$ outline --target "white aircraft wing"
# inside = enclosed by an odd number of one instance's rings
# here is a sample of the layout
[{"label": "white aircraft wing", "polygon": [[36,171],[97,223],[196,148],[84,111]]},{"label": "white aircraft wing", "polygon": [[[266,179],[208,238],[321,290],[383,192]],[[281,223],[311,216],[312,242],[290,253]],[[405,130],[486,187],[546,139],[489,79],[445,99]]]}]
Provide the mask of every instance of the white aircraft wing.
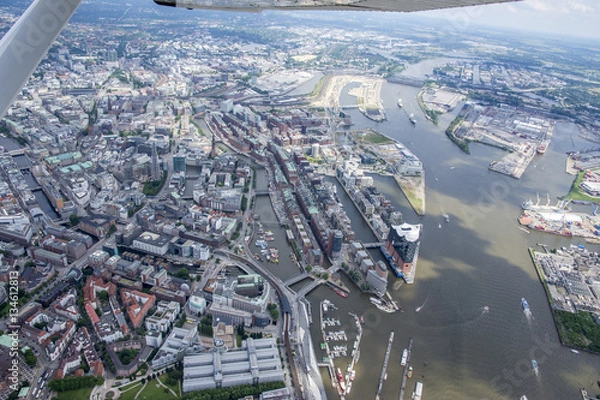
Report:
[{"label": "white aircraft wing", "polygon": [[47,52],[49,48],[80,4],[82,0],[35,0],[9,31],[4,36],[0,42],[0,119],[4,116],[6,111]]},{"label": "white aircraft wing", "polygon": [[188,8],[213,9],[243,11],[259,11],[269,9],[302,9],[325,10],[383,11],[410,12],[448,8],[470,6],[496,3],[520,1],[521,0],[154,0],[158,5]]}]

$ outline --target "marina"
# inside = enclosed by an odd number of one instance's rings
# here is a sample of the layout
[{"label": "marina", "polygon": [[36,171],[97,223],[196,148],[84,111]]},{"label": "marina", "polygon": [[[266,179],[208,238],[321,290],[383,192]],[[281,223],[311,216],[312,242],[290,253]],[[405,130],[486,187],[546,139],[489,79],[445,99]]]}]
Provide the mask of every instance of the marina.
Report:
[{"label": "marina", "polygon": [[[360,343],[362,335],[361,317],[353,313],[347,313],[353,318],[357,333],[350,351],[348,344],[349,338],[345,329],[329,330],[328,332],[325,328],[343,326],[339,318],[329,317],[324,317],[324,314],[339,310],[330,300],[326,299],[320,303],[320,323],[323,340],[319,347],[327,354],[319,365],[328,369],[332,384],[341,398],[350,393],[353,382],[356,376],[354,368],[360,357]],[[346,369],[342,369],[339,364],[344,361],[342,360],[350,355],[352,359]],[[334,363],[334,359],[342,358],[337,364]]]}]

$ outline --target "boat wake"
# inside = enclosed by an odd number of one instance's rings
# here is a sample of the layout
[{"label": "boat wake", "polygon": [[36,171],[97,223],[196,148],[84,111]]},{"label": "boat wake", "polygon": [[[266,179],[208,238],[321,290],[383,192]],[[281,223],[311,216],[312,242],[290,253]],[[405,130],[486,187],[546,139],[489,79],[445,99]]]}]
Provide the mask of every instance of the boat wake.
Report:
[{"label": "boat wake", "polygon": [[420,312],[425,305],[429,297],[428,295],[425,300],[422,305],[421,305],[415,309],[416,314],[417,313]]}]

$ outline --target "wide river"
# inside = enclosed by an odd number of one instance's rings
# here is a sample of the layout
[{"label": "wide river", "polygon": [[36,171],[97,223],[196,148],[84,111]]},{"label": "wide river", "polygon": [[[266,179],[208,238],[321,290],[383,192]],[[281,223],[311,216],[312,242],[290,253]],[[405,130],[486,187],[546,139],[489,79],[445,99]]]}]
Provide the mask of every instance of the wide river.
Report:
[{"label": "wide river", "polygon": [[[525,394],[530,400],[579,399],[579,388],[585,388],[593,395],[600,394],[595,382],[600,376],[600,357],[589,354],[574,354],[560,345],[548,303],[527,251],[538,243],[547,244],[550,248],[581,243],[594,250],[598,249],[579,240],[520,230],[517,223],[521,202],[540,193],[543,200],[548,192],[553,202],[568,191],[573,178],[565,173],[566,152],[594,147],[578,137],[577,127],[561,122],[556,127],[552,143],[545,155],[536,157],[521,179],[517,180],[489,171],[488,163],[501,157],[503,151],[479,145],[471,145],[472,155],[465,155],[445,137],[444,130],[455,115],[442,116],[438,127],[425,120],[416,103],[417,88],[386,83],[382,95],[388,119],[381,123],[371,122],[356,110],[350,112],[356,124],[353,129],[370,127],[401,141],[418,156],[425,165],[427,189],[426,216],[420,218],[412,210],[394,182],[387,179],[378,179],[376,184],[396,205],[408,223],[420,223],[424,226],[415,285],[403,285],[390,274],[389,291],[404,309],[405,313],[385,314],[379,311],[344,278],[352,293],[345,300],[323,286],[309,294],[313,316],[317,322],[320,300],[331,299],[339,309],[327,316],[341,319],[341,326],[327,330],[345,329],[350,337],[346,344],[351,351],[355,327],[347,312],[365,315],[366,320],[356,376],[349,399],[373,399],[376,393],[389,334],[395,332],[387,376],[381,392],[381,399],[399,399],[402,369],[399,363],[402,351],[412,336],[414,342],[411,362],[415,373],[406,386],[405,399],[410,399],[416,381],[424,382],[423,399],[516,399]],[[277,224],[268,197],[256,198],[255,210],[265,224],[265,230],[273,230],[276,239],[271,245],[281,250],[280,264],[265,263],[267,267],[284,280],[300,272],[287,255],[290,249],[285,242],[283,231]],[[337,190],[360,240],[372,242],[373,236],[342,190]],[[323,356],[318,344],[323,341],[318,323],[313,323],[311,332],[319,362]],[[527,298],[534,317],[527,319],[521,308],[521,297]],[[338,398],[324,369],[323,376],[330,400]],[[263,170],[259,170],[257,188],[265,189],[267,180]],[[349,361],[347,357],[334,359],[335,365],[345,371]],[[413,127],[405,112],[417,115],[418,123]],[[531,359],[536,359],[539,365],[539,375],[532,372]],[[349,104],[354,100],[344,93],[341,104]],[[397,108],[396,101],[401,96],[405,110]],[[443,213],[450,215],[449,223],[444,222]],[[379,251],[372,251],[374,257],[380,259]]]},{"label": "wide river", "polygon": [[[415,285],[401,285],[390,275],[389,290],[404,309],[405,313],[385,314],[379,311],[355,288],[346,300],[322,286],[308,295],[314,317],[318,318],[320,300],[331,299],[339,309],[327,316],[339,318],[343,326],[326,330],[346,329],[350,340],[346,344],[351,351],[355,329],[348,312],[363,314],[366,320],[356,376],[349,399],[373,399],[376,393],[390,330],[396,332],[387,373],[380,396],[384,399],[398,399],[403,368],[398,361],[411,336],[414,340],[411,363],[415,373],[406,386],[405,399],[410,399],[417,380],[423,382],[424,399],[517,399],[524,394],[530,399],[580,399],[579,388],[585,388],[594,396],[599,393],[596,381],[600,376],[600,357],[589,354],[574,354],[560,344],[553,321],[550,308],[527,251],[538,243],[547,244],[550,248],[580,243],[595,251],[599,248],[578,240],[520,230],[517,223],[521,203],[539,192],[544,202],[548,192],[553,203],[569,190],[573,178],[565,172],[566,152],[593,147],[580,139],[575,125],[560,123],[556,126],[552,144],[545,155],[536,157],[522,178],[518,180],[488,171],[489,162],[500,158],[503,151],[480,145],[471,145],[471,155],[464,154],[446,138],[444,130],[457,112],[441,117],[439,127],[425,120],[416,101],[417,88],[386,83],[382,93],[388,120],[382,123],[371,122],[356,111],[350,112],[355,122],[354,129],[370,127],[401,141],[420,158],[426,169],[426,216],[420,218],[412,210],[394,182],[386,179],[376,181],[379,188],[391,198],[408,223],[420,223],[424,226]],[[358,239],[369,241],[374,238],[345,194],[338,190],[352,220]],[[299,272],[282,256],[282,264],[271,268],[284,279]],[[324,355],[318,347],[323,338],[317,322],[311,328],[319,362]],[[267,197],[257,201],[258,212],[266,219],[275,219],[270,215]],[[407,114],[395,105],[399,95],[403,100],[404,108],[417,116],[418,122],[414,127],[408,120]],[[528,299],[534,317],[528,320],[521,308],[521,297]],[[323,376],[330,399],[338,398],[324,369]],[[350,358],[336,358],[335,365],[345,371]],[[531,359],[537,359],[540,374],[533,374]],[[353,103],[345,91],[342,95],[342,104]],[[444,223],[443,213],[450,214],[450,223]],[[379,258],[379,251],[372,251],[373,256]]]}]

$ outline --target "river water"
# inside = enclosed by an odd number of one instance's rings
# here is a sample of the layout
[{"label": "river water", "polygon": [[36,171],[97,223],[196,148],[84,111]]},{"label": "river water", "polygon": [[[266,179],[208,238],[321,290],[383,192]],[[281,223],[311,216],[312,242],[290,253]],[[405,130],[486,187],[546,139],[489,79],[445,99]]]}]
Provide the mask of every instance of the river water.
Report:
[{"label": "river water", "polygon": [[[412,210],[394,182],[389,179],[377,179],[377,185],[403,213],[406,222],[424,224],[419,261],[414,285],[402,285],[390,274],[389,291],[404,309],[405,313],[385,314],[379,311],[355,288],[345,300],[322,286],[309,294],[313,316],[318,316],[319,302],[326,298],[332,299],[338,308],[337,314],[350,336],[353,326],[347,312],[363,314],[366,320],[356,378],[349,399],[375,398],[389,332],[395,330],[395,337],[381,399],[397,399],[400,391],[402,368],[398,361],[410,337],[415,338],[411,362],[414,367],[414,376],[407,385],[405,399],[410,399],[416,380],[424,383],[424,399],[517,399],[524,394],[530,399],[577,399],[579,389],[584,387],[594,396],[600,393],[595,383],[600,376],[600,357],[588,354],[574,354],[560,345],[546,297],[527,252],[528,248],[544,242],[551,248],[581,241],[536,232],[526,233],[518,229],[517,220],[523,200],[548,193],[554,201],[569,190],[572,180],[565,172],[566,152],[594,147],[579,138],[575,125],[559,123],[556,127],[551,146],[545,155],[536,157],[521,179],[517,180],[489,171],[489,163],[500,158],[503,151],[479,145],[471,145],[472,155],[465,155],[445,137],[444,129],[457,113],[441,116],[439,128],[425,120],[416,101],[417,88],[385,83],[382,94],[388,120],[381,123],[370,121],[356,110],[348,111],[356,122],[355,129],[370,127],[401,141],[418,156],[425,165],[427,189],[426,215],[420,218]],[[275,232],[275,241],[269,244],[280,250],[280,264],[264,263],[270,270],[284,280],[300,272],[288,255],[291,250],[271,208],[268,197],[258,197],[255,202],[255,210],[265,224],[265,229]],[[359,239],[372,240],[364,222],[343,191],[338,190]],[[323,356],[318,345],[322,340],[318,323],[310,327],[318,358]],[[407,113],[417,115],[418,123],[414,127],[408,120],[407,114],[395,105],[400,95]],[[521,309],[521,297],[527,297],[534,317],[527,319]],[[266,189],[267,181],[259,169],[257,189]],[[338,398],[323,370],[329,398]],[[346,370],[349,358],[336,359],[336,367]],[[532,373],[531,358],[539,362],[539,376]],[[350,104],[353,99],[344,93],[341,104]],[[443,213],[450,214],[450,223],[444,223]],[[351,289],[353,284],[342,278]],[[597,251],[597,246],[585,245]]]},{"label": "river water", "polygon": [[[536,157],[522,178],[518,180],[488,171],[488,164],[502,156],[501,150],[479,145],[471,145],[471,155],[464,154],[445,137],[444,129],[458,111],[441,117],[439,127],[425,120],[416,101],[417,88],[386,83],[382,93],[388,120],[381,123],[370,121],[356,110],[349,111],[355,122],[354,129],[370,127],[401,141],[421,159],[426,169],[426,217],[417,217],[392,179],[377,179],[377,185],[403,213],[406,222],[424,224],[419,261],[414,285],[400,285],[390,273],[389,291],[404,309],[405,313],[385,314],[379,311],[356,288],[346,300],[322,287],[309,294],[313,316],[318,316],[320,301],[329,297],[339,308],[337,315],[350,333],[353,326],[347,312],[365,314],[366,321],[356,379],[349,399],[375,398],[389,332],[396,331],[386,378],[381,395],[384,400],[399,398],[402,370],[398,360],[410,337],[414,338],[412,357],[414,376],[407,384],[405,398],[410,399],[416,380],[424,383],[424,398],[457,399],[516,399],[525,394],[530,399],[579,399],[579,389],[584,387],[593,395],[600,393],[595,383],[600,376],[600,357],[588,354],[574,354],[560,345],[548,303],[527,251],[540,242],[553,248],[581,241],[536,232],[526,233],[518,228],[517,220],[522,202],[539,192],[544,200],[547,192],[553,200],[569,191],[572,179],[565,171],[566,152],[593,146],[577,137],[577,127],[566,123],[557,124],[551,146],[545,155]],[[361,240],[372,240],[365,224],[343,191],[339,190],[340,197]],[[323,355],[318,345],[323,340],[317,323],[312,325],[312,335],[319,361]],[[414,127],[408,120],[407,114],[395,105],[398,96],[402,97],[406,112],[417,115],[418,123]],[[272,270],[285,279],[297,271],[280,265]],[[521,297],[527,298],[534,317],[527,319],[521,308]],[[335,359],[336,367],[346,370],[349,358]],[[532,373],[531,358],[539,363],[539,375]],[[353,99],[342,93],[341,104],[349,104]],[[257,203],[262,214],[268,206],[259,199]],[[331,399],[339,398],[331,387],[328,393]],[[450,214],[450,223],[444,223],[443,213]],[[328,387],[330,380],[323,370],[324,381]],[[585,245],[597,251],[597,246]]]}]

